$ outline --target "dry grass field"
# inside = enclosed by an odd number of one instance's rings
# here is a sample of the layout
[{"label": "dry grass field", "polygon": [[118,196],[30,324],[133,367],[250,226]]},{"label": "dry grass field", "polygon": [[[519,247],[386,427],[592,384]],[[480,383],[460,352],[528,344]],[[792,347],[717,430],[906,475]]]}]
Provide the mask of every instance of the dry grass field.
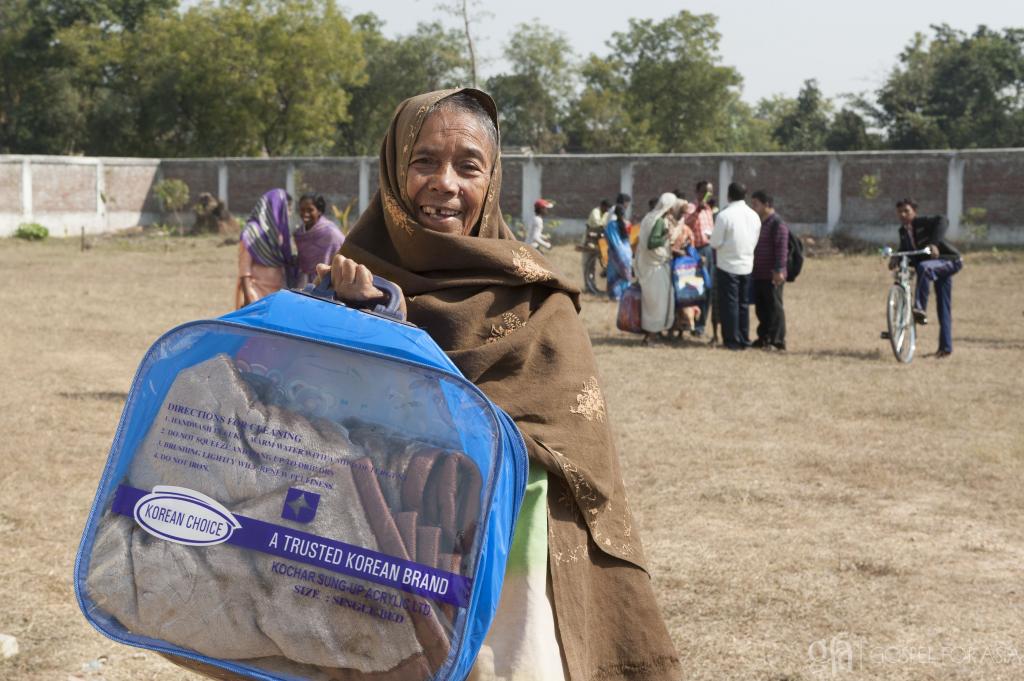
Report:
[{"label": "dry grass field", "polygon": [[[789,681],[819,679],[975,679],[992,681],[1024,678],[1024,253],[975,253],[955,280],[955,355],[935,361],[936,325],[924,328],[915,362],[898,366],[879,336],[888,277],[878,257],[837,255],[810,259],[800,280],[786,289],[790,352],[728,353],[694,341],[645,347],[614,329],[614,305],[586,296],[583,313],[594,343],[633,507],[642,527],[658,595],[689,679]],[[206,239],[99,238],[84,252],[75,240],[31,244],[0,240],[0,633],[17,636],[21,653],[0,661],[0,680],[109,681],[193,678],[158,657],[110,642],[92,630],[77,610],[70,579],[77,543],[134,369],[147,347],[163,330],[186,320],[218,315],[232,305],[234,249]],[[578,271],[578,254],[565,245],[550,256],[566,272]]]}]

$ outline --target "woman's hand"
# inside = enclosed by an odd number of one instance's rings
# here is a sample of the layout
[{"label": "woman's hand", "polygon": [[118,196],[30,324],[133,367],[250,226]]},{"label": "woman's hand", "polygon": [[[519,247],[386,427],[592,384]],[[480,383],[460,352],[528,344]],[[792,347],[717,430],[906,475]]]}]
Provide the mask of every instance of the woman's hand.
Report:
[{"label": "woman's hand", "polygon": [[[361,303],[381,301],[386,297],[385,293],[373,285],[373,275],[367,267],[337,253],[329,264],[317,264],[316,269],[317,273],[313,284],[317,286],[325,275],[329,276],[337,299],[347,303]],[[400,295],[400,308],[403,316],[406,312],[406,305],[404,295]]]},{"label": "woman's hand", "polygon": [[372,285],[372,273],[363,265],[358,263],[337,253],[329,264],[317,264],[316,269],[317,275],[314,284],[318,285],[325,275],[329,276],[337,298],[344,302],[361,303],[383,298],[385,294]]}]

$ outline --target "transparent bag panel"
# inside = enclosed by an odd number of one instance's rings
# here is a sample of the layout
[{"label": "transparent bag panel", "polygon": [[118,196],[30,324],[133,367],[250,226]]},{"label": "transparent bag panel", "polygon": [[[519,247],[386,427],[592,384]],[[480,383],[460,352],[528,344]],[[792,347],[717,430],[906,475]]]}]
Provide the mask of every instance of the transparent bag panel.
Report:
[{"label": "transparent bag panel", "polygon": [[230,661],[283,678],[433,678],[449,657],[468,604],[497,439],[492,413],[475,392],[439,373],[326,345],[205,323],[186,328],[163,340],[140,370],[100,493],[99,510],[79,573],[83,599],[93,619],[108,631],[142,645],[166,643],[206,657]]}]

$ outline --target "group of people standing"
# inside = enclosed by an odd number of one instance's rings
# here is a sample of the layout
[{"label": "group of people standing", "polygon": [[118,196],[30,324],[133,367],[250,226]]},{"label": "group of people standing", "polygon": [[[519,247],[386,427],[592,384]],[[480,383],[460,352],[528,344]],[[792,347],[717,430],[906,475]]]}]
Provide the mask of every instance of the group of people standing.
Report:
[{"label": "group of people standing", "polygon": [[[747,190],[740,182],[728,186],[728,205],[720,211],[714,198],[714,183],[705,179],[695,183],[696,201],[690,202],[678,191],[664,193],[651,201],[650,210],[642,219],[635,254],[631,247],[627,219],[628,195],[620,195],[613,209],[606,200],[591,212],[587,226],[603,221],[608,248],[608,296],[617,301],[632,281],[638,283],[642,294],[641,323],[644,345],[656,337],[667,337],[687,331],[695,337],[704,337],[709,316],[721,325],[723,346],[737,351],[756,346],[768,350],[786,350],[786,331],[783,298],[789,248],[789,228],[774,209],[774,199],[764,191],[754,192],[749,206],[746,201]],[[685,304],[677,299],[672,270],[673,258],[689,255],[698,260],[705,284],[705,295],[695,304]],[[749,305],[752,300],[759,321],[754,342],[749,339]]]},{"label": "group of people standing", "polygon": [[283,189],[273,189],[261,195],[241,232],[238,257],[238,280],[236,288],[236,308],[242,307],[284,288],[302,288],[316,276],[316,264],[329,263],[344,241],[344,236],[338,226],[325,217],[326,201],[320,194],[305,194],[300,197],[298,207],[300,221],[296,225],[290,218],[293,205],[292,197]]}]

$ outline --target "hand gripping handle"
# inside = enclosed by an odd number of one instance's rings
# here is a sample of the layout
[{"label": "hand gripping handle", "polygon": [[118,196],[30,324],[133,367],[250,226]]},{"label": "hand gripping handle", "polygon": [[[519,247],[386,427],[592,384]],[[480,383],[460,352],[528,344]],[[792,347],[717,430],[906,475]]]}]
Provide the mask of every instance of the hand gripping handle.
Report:
[{"label": "hand gripping handle", "polygon": [[308,284],[303,292],[315,297],[340,304],[353,309],[367,309],[377,314],[401,321],[405,321],[405,317],[401,311],[401,292],[397,285],[390,281],[378,276],[374,275],[372,279],[373,286],[384,293],[386,299],[383,303],[375,301],[353,302],[336,299],[329,273],[321,278],[319,285]]}]

